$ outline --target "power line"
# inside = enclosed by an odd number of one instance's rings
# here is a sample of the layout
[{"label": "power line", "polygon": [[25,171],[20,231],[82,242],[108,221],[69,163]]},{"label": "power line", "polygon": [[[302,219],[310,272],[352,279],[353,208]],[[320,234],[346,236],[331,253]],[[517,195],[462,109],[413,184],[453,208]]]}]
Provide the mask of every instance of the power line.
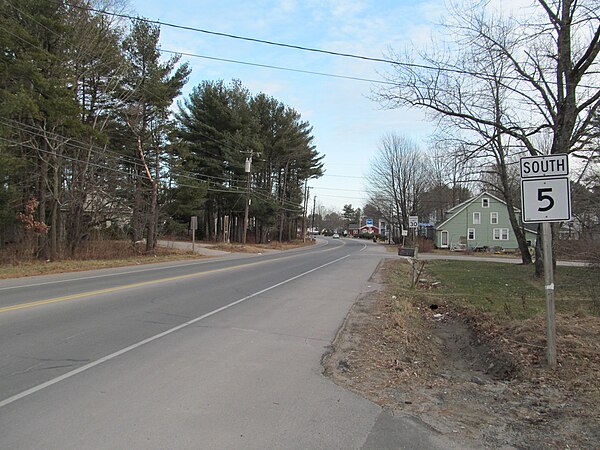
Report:
[{"label": "power line", "polygon": [[[200,189],[201,186],[190,185],[180,181],[182,179],[188,179],[194,181],[203,181],[209,185],[201,187],[211,192],[238,194],[245,194],[244,186],[236,186],[237,183],[243,183],[243,180],[237,179],[225,178],[189,172],[181,171],[176,174],[178,187],[183,187]],[[89,161],[63,154],[58,155],[52,151],[33,146],[33,145],[0,137],[1,140],[11,144],[28,148],[46,154],[54,156],[67,161],[78,162],[94,167],[114,172],[129,177],[146,179],[146,176],[133,172],[128,172],[118,168]],[[16,126],[5,122],[7,125],[25,132],[29,133],[34,136],[43,137],[49,140],[59,141],[67,148],[73,148],[88,151],[110,158],[117,159],[118,164],[118,155],[114,156],[106,154],[105,151],[100,152],[93,150],[94,144],[84,148],[72,144],[69,139],[57,134],[51,133],[44,135],[39,132],[26,129],[29,125],[17,124]],[[263,187],[255,186],[252,191],[254,196],[267,200],[275,200],[282,205],[279,207],[285,211],[296,212],[300,209],[299,203],[286,199],[277,199],[272,196],[271,192],[267,191]],[[130,162],[131,165],[143,167],[142,163],[134,162]],[[211,182],[214,183],[221,183],[216,187],[211,187]],[[223,181],[230,185],[230,187],[223,185]],[[285,208],[286,204],[290,208]]]},{"label": "power line", "polygon": [[390,64],[397,64],[397,62],[388,59],[372,57],[348,53],[339,52],[279,42],[248,37],[226,33],[213,31],[194,27],[138,17],[136,17],[126,14],[113,12],[103,9],[99,9],[77,5],[70,5],[76,8],[88,11],[126,19],[134,21],[139,21],[172,28],[202,33],[217,36],[257,43],[304,51],[329,55]]},{"label": "power line", "polygon": [[[406,62],[396,61],[389,59],[372,57],[350,53],[340,52],[272,41],[220,32],[213,31],[194,27],[155,20],[140,17],[136,17],[126,14],[113,12],[103,9],[102,10],[78,5],[72,5],[73,7],[88,11],[126,19],[133,21],[139,21],[156,25],[217,36],[257,43],[304,51],[360,60],[389,64],[395,66],[401,66],[409,68],[433,70],[444,72],[475,75],[480,76],[485,74],[470,72],[460,69],[446,68]],[[379,83],[397,85],[397,83],[386,81],[375,81]],[[273,66],[269,68],[296,71],[293,69],[286,69]],[[338,77],[336,75],[328,74],[320,74],[315,72],[315,74]],[[254,65],[252,62],[247,65]],[[171,52],[182,54],[181,52]]]},{"label": "power line", "polygon": [[[209,30],[139,17],[135,17],[127,14],[119,13],[79,5],[71,5],[72,7],[87,11],[135,21],[140,21],[156,25],[168,27],[245,41],[258,43],[286,48],[335,56],[383,63],[406,68],[432,70],[438,72],[454,73],[464,75],[468,75],[484,79],[496,81],[495,77],[483,72],[478,72],[462,68],[443,67],[434,65],[412,63],[383,58],[378,58],[355,54],[327,50],[254,38]],[[307,71],[252,63],[191,54],[186,54],[190,56],[255,66],[331,77],[353,79],[359,81],[368,81],[376,83],[397,86],[399,82],[362,79],[358,77],[346,77],[338,75]],[[528,81],[516,76],[505,76],[504,79],[514,81]],[[596,90],[597,86],[579,85],[584,88]],[[185,53],[165,50],[165,52],[179,54]],[[557,84],[557,81],[546,81],[550,84]],[[53,3],[60,4],[55,0],[47,0]]]},{"label": "power line", "polygon": [[340,188],[334,188],[326,187],[312,186],[311,189],[322,190],[345,191],[343,192],[357,192],[362,193],[365,191],[363,190],[350,189]]},{"label": "power line", "polygon": [[161,53],[167,53],[216,61],[256,67],[272,69],[293,72],[342,79],[365,82],[392,85],[396,85],[396,83],[387,81],[370,79],[336,74],[298,69],[284,67],[265,64],[255,63],[244,61],[230,59],[214,57],[196,54],[184,52],[179,52],[161,49]]},{"label": "power line", "polygon": [[343,178],[362,179],[367,179],[367,177],[361,176],[340,175],[328,174],[324,174],[323,177],[330,177]]}]

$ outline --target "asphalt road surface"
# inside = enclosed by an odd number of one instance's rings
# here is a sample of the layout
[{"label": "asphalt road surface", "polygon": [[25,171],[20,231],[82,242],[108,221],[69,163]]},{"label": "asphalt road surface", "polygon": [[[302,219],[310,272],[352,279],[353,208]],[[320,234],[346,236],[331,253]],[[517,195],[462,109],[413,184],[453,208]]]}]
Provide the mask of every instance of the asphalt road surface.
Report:
[{"label": "asphalt road surface", "polygon": [[370,278],[382,258],[391,256],[383,248],[368,241],[340,239],[322,240],[314,247],[273,254],[227,257],[0,281],[0,449],[312,449],[459,448],[414,418],[397,416],[338,386],[323,376],[320,362],[355,299],[377,289]]}]

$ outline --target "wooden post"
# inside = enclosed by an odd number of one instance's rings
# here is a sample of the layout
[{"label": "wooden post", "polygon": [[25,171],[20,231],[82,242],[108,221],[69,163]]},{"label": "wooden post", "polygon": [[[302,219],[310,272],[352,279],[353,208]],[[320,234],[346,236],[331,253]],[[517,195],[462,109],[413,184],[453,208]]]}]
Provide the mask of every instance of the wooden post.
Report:
[{"label": "wooden post", "polygon": [[552,238],[551,223],[545,221],[542,225],[543,239],[543,252],[544,270],[547,318],[547,360],[549,367],[553,368],[557,365],[556,344],[555,308],[554,297],[554,283],[553,268],[552,245]]},{"label": "wooden post", "polygon": [[195,231],[197,227],[197,216],[192,216],[190,222],[190,226],[192,230],[192,251],[194,254],[195,250]]},{"label": "wooden post", "polygon": [[242,245],[245,246],[247,237],[247,230],[249,222],[249,212],[250,200],[251,178],[251,173],[252,153],[250,157],[246,158],[245,167],[245,171],[247,174],[247,189],[245,207],[244,220],[243,224]]}]

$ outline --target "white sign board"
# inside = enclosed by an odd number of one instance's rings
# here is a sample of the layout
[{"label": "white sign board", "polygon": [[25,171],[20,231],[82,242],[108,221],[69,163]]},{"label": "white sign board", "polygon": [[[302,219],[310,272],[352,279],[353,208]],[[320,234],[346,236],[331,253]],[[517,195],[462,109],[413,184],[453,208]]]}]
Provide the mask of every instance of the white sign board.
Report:
[{"label": "white sign board", "polygon": [[521,179],[537,178],[545,178],[549,177],[553,178],[560,177],[567,177],[569,173],[568,158],[566,154],[557,154],[551,155],[523,157],[520,160]]},{"label": "white sign board", "polygon": [[418,228],[418,216],[409,216],[409,220],[408,227],[411,228]]},{"label": "white sign board", "polygon": [[569,179],[565,177],[563,178],[554,178],[524,179],[521,181],[522,193],[522,218],[524,223],[554,222],[567,221],[571,219],[571,204]]},{"label": "white sign board", "polygon": [[404,229],[402,231],[402,236],[408,236],[408,230]]}]

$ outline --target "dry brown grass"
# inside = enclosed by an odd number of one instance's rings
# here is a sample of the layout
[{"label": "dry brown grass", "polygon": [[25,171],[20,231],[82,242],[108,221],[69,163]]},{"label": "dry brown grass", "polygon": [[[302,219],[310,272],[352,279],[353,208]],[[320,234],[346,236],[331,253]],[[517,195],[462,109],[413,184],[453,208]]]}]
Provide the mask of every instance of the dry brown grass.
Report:
[{"label": "dry brown grass", "polygon": [[266,244],[248,244],[244,245],[237,243],[217,243],[205,242],[205,244],[209,244],[210,248],[229,252],[252,253],[260,253],[266,250],[287,250],[313,245],[314,242],[308,240],[304,242],[300,240],[295,240],[297,241],[285,242],[272,241]]},{"label": "dry brown grass", "polygon": [[147,254],[143,245],[135,245],[127,241],[95,241],[87,243],[79,249],[73,257],[54,261],[46,261],[30,257],[18,257],[14,251],[8,250],[0,253],[0,279],[24,277],[38,275],[87,270],[171,261],[186,259],[204,258],[205,257],[188,251],[173,249],[157,248],[153,254]]}]

